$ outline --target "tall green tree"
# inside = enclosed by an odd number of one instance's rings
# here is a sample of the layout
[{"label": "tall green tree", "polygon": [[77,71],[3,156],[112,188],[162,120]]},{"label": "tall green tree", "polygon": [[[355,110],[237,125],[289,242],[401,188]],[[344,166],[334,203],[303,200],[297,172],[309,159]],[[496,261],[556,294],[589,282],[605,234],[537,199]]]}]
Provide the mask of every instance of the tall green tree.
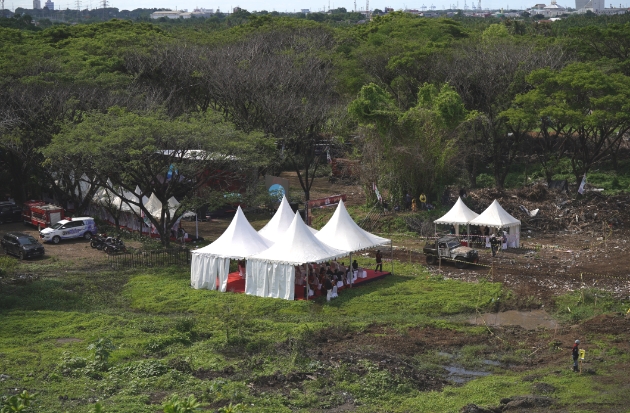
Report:
[{"label": "tall green tree", "polygon": [[532,129],[536,128],[559,141],[558,146],[566,147],[571,161],[572,172],[577,182],[597,164],[610,158],[627,132],[630,131],[630,77],[617,73],[608,73],[593,63],[574,63],[559,71],[544,69],[534,71],[526,80],[533,86],[533,90],[516,98],[513,107],[502,113],[510,124],[526,124]]},{"label": "tall green tree", "polygon": [[460,143],[463,163],[468,173],[470,186],[475,187],[477,172],[481,170],[479,163],[491,164],[496,187],[502,188],[514,161],[520,152],[522,144],[528,130],[523,124],[512,123],[508,126],[500,113],[508,108],[517,94],[526,92],[531,86],[525,81],[525,77],[533,70],[545,67],[556,69],[564,65],[567,58],[562,48],[557,46],[540,47],[534,42],[509,35],[504,26],[492,25],[482,33],[481,39],[463,42],[436,59],[434,75],[436,80],[449,83],[462,98],[467,109],[477,115],[468,124],[468,133],[461,136]]},{"label": "tall green tree", "polygon": [[398,109],[394,97],[375,84],[370,84],[363,87],[357,98],[349,106],[349,111],[362,125],[362,160],[364,167],[364,184],[369,188],[373,181],[390,192],[393,202],[401,202],[406,192],[410,192],[414,197],[424,193],[437,197],[441,187],[450,176],[448,163],[457,152],[454,143],[455,131],[468,115],[458,94],[449,85],[443,85],[439,88],[433,85],[425,84],[419,89],[417,105],[405,111]]},{"label": "tall green tree", "polygon": [[[156,228],[164,245],[169,245],[170,230],[184,212],[184,207],[192,202],[203,188],[220,192],[237,184],[246,186],[257,179],[258,169],[266,165],[274,143],[257,132],[247,134],[238,131],[214,112],[184,116],[172,119],[160,112],[143,114],[134,113],[115,106],[106,113],[94,112],[87,114],[81,124],[67,123],[43,152],[51,165],[72,164],[77,162],[90,166],[92,173],[97,176],[101,186],[122,196],[123,201],[140,209]],[[162,210],[154,217],[139,200],[119,193],[121,188],[132,194],[137,186],[141,189],[140,199],[153,193],[162,204]],[[168,201],[173,196],[182,203],[179,209],[171,211]]]}]

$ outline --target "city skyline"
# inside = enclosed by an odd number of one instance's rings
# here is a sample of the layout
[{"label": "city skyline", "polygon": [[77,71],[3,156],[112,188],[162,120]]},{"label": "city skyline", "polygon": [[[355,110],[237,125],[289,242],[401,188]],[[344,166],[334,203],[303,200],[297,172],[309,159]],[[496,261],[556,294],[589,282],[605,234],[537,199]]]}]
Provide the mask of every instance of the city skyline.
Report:
[{"label": "city skyline", "polygon": [[[120,10],[133,10],[139,8],[160,8],[191,11],[197,8],[220,10],[225,13],[238,6],[249,11],[259,11],[298,12],[302,9],[308,9],[312,12],[320,12],[343,7],[350,11],[354,10],[354,1],[319,2],[315,0],[304,0],[300,2],[281,0],[273,0],[263,3],[251,0],[242,0],[226,3],[222,0],[215,0],[215,4],[212,4],[213,0],[134,0],[130,1],[108,0],[109,7],[114,7]],[[426,1],[427,2],[417,1],[410,2],[405,0],[385,1],[383,5],[374,0],[370,2],[370,10],[389,8],[396,10],[413,9],[422,10],[423,4],[429,12],[432,5],[438,10],[448,9],[450,4],[457,5],[459,9],[464,10],[466,4],[468,10],[472,11],[473,3],[469,0]],[[539,3],[551,4],[551,0],[545,1],[533,1],[521,0],[512,2],[503,0],[482,0],[481,5],[482,9],[528,9]],[[5,8],[13,11],[19,7],[32,10],[34,0],[5,0]],[[77,9],[77,0],[55,0],[55,9]],[[80,0],[81,9],[100,9],[103,1],[95,0]],[[627,0],[623,2],[616,2],[609,0],[605,2],[605,7],[628,7]],[[557,0],[557,4],[570,8],[575,8],[575,0],[564,1]],[[365,10],[366,3],[357,1],[356,5],[357,11]],[[475,7],[479,4],[475,1]]]}]

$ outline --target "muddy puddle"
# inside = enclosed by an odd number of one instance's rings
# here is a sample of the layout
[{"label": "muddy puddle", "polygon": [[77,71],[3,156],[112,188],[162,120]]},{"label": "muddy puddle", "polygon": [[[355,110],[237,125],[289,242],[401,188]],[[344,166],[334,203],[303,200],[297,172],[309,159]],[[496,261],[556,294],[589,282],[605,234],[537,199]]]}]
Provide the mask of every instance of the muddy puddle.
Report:
[{"label": "muddy puddle", "polygon": [[479,377],[487,376],[491,374],[490,372],[470,370],[461,367],[453,366],[443,366],[448,372],[448,380],[455,383],[462,384]]},{"label": "muddy puddle", "polygon": [[525,329],[530,330],[541,328],[553,329],[557,327],[557,322],[544,310],[521,311],[515,310],[496,313],[487,313],[470,318],[469,322],[476,325],[501,326],[520,326]]}]

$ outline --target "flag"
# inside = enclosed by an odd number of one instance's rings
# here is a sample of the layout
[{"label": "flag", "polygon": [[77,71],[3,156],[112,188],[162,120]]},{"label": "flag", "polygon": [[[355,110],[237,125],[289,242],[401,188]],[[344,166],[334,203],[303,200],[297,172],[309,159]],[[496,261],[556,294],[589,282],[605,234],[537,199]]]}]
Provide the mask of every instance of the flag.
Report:
[{"label": "flag", "polygon": [[585,190],[586,180],[586,174],[584,174],[584,175],[578,190],[578,193],[583,194]]},{"label": "flag", "polygon": [[379,202],[382,202],[382,198],[380,192],[379,192],[377,187],[375,183],[373,181],[373,189],[376,195]]}]

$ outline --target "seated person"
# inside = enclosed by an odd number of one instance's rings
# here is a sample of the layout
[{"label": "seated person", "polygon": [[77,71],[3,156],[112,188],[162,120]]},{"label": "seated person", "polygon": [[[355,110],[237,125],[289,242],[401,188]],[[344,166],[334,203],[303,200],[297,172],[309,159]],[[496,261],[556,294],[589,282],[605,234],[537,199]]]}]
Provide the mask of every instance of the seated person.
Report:
[{"label": "seated person", "polygon": [[326,267],[326,273],[328,276],[332,276],[334,274],[335,270],[335,264],[334,262],[332,263]]},{"label": "seated person", "polygon": [[308,283],[310,291],[309,292],[309,296],[315,295],[314,294],[314,292],[319,289],[318,285],[319,285],[316,275],[314,273],[310,273],[308,277]]},{"label": "seated person", "polygon": [[355,259],[352,263],[352,269],[355,271],[357,271],[359,267],[358,266],[357,260]]},{"label": "seated person", "polygon": [[331,280],[326,277],[326,278],[322,286],[322,294],[327,296],[328,292],[329,290],[330,292],[333,288],[333,285],[331,281]]}]

